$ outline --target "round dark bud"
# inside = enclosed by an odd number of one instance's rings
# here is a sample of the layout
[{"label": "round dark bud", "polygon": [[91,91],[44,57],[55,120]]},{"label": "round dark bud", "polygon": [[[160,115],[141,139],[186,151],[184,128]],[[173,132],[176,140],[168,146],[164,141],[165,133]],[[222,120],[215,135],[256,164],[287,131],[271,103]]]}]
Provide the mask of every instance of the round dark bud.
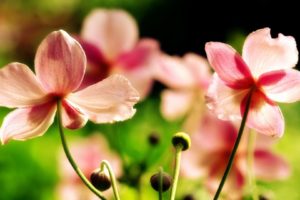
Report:
[{"label": "round dark bud", "polygon": [[259,200],[268,200],[270,199],[266,196],[261,194],[260,196],[259,194]]},{"label": "round dark bud", "polygon": [[110,188],[111,186],[111,182],[109,178],[104,172],[100,172],[100,170],[96,170],[98,171],[95,171],[91,174],[90,179],[90,180],[94,187],[96,187],[98,190],[103,191],[104,191]]},{"label": "round dark bud", "polygon": [[172,143],[175,148],[179,146],[183,147],[182,148],[182,151],[184,151],[190,148],[191,145],[191,141],[189,135],[183,132],[179,132],[175,134],[172,139]]},{"label": "round dark bud", "polygon": [[185,196],[184,195],[183,200],[194,200],[196,199],[192,196],[194,195],[189,194]]},{"label": "round dark bud", "polygon": [[[166,173],[164,171],[162,174],[162,192],[164,192],[168,190],[172,184],[172,177]],[[160,186],[160,172],[157,173],[152,176],[151,175],[150,182],[153,189],[159,192]]]},{"label": "round dark bud", "polygon": [[158,133],[154,132],[152,132],[148,137],[148,139],[149,143],[153,146],[157,145],[160,141],[160,137]]}]

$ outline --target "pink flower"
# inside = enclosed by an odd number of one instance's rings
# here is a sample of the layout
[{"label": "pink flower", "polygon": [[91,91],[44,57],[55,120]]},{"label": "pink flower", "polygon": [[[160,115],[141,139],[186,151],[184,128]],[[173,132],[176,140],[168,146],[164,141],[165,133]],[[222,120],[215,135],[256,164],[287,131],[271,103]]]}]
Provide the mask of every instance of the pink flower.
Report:
[{"label": "pink flower", "polygon": [[[98,133],[92,135],[87,138],[72,142],[70,150],[79,167],[82,171],[86,177],[91,177],[90,176],[94,170],[99,168],[102,160],[106,160],[110,163],[115,174],[118,179],[122,174],[122,168],[121,161],[117,154],[110,150],[109,146],[104,137]],[[64,153],[62,151],[59,162],[59,171],[61,178],[58,188],[58,199],[79,200],[83,199],[87,200],[98,199],[95,195],[88,190],[74,171],[69,163],[65,157]]]},{"label": "pink flower", "polygon": [[[237,136],[237,128],[229,121],[221,121],[211,114],[206,114],[199,125],[198,133],[192,135],[191,137],[193,144],[189,150],[182,156],[182,175],[189,178],[194,179],[204,178],[204,182],[207,188],[214,194],[218,187],[218,185],[227,165],[228,159]],[[253,170],[254,174],[257,179],[267,181],[286,179],[290,172],[287,162],[278,156],[274,154],[269,150],[274,142],[274,139],[258,133],[254,151]],[[228,177],[223,191],[228,197],[228,199],[240,199],[244,187],[246,183],[246,177],[249,169],[247,166],[247,156],[248,152],[247,148],[248,142],[248,132],[243,137],[237,152],[232,168]]]},{"label": "pink flower", "polygon": [[35,66],[36,76],[26,65],[19,63],[13,63],[9,64],[0,70],[0,80],[1,84],[0,93],[0,106],[4,106],[10,108],[17,108],[6,116],[1,127],[0,132],[2,143],[6,143],[11,139],[20,140],[24,140],[43,135],[52,123],[56,112],[58,100],[62,102],[62,116],[63,126],[70,129],[76,129],[84,126],[88,119],[96,123],[104,123],[124,120],[133,116],[135,112],[133,106],[139,99],[137,92],[125,78],[119,75],[115,75],[82,90],[75,92],[81,83],[85,71],[86,63],[85,55],[80,45],[64,31],[61,30],[50,33],[41,43],[37,51],[35,59]]},{"label": "pink flower", "polygon": [[284,120],[280,108],[275,102],[283,102],[290,103],[300,100],[300,72],[291,68],[295,66],[298,60],[298,53],[294,37],[281,35],[280,33],[276,39],[271,38],[269,28],[264,28],[251,33],[247,38],[244,44],[242,57],[230,46],[226,44],[217,42],[211,42],[207,43],[205,48],[209,62],[216,72],[209,88],[207,96],[208,105],[221,119],[240,119],[244,112],[246,100],[252,91],[252,101],[250,108],[247,122],[247,126],[254,129],[258,132],[271,136],[282,137],[284,130]]},{"label": "pink flower", "polygon": [[151,67],[154,63],[155,57],[158,52],[158,43],[152,39],[142,39],[138,41],[138,28],[135,19],[125,11],[114,9],[115,10],[100,9],[96,9],[89,14],[84,21],[80,41],[87,55],[88,61],[88,69],[81,87],[85,87],[90,84],[98,81],[109,74],[120,73],[127,77],[133,85],[139,92],[142,98],[148,94],[151,88],[153,80],[151,71]]},{"label": "pink flower", "polygon": [[194,53],[187,53],[182,58],[174,56],[161,55],[158,64],[155,69],[155,78],[167,86],[168,88],[162,92],[161,114],[168,120],[175,120],[183,117],[187,117],[186,124],[187,128],[190,129],[198,123],[204,108],[204,94],[208,87],[211,77],[210,69],[206,59]]}]

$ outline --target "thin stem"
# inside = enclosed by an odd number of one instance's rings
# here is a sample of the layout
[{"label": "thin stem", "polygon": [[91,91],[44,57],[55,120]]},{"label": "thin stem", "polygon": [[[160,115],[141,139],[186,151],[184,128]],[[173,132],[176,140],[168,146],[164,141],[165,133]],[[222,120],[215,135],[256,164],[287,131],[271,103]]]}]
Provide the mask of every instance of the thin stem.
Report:
[{"label": "thin stem", "polygon": [[246,122],[250,106],[251,102],[251,99],[253,91],[251,90],[248,97],[246,104],[245,110],[241,123],[240,128],[238,132],[238,135],[231,153],[224,173],[218,188],[213,199],[216,200],[218,199],[224,185],[227,177],[229,173],[233,163],[235,155],[237,151],[241,138],[242,137]]},{"label": "thin stem", "polygon": [[254,132],[249,132],[248,140],[248,144],[247,149],[248,149],[247,154],[247,168],[248,174],[247,172],[248,186],[250,187],[248,187],[250,191],[249,191],[251,195],[253,200],[258,200],[258,196],[256,191],[256,187],[255,176],[253,171],[254,153],[255,149],[255,145],[256,133]]},{"label": "thin stem", "polygon": [[163,199],[162,195],[163,191],[162,193],[163,185],[163,171],[162,167],[160,167],[159,172],[159,193],[158,191],[159,195],[159,200],[162,200]]},{"label": "thin stem", "polygon": [[120,200],[120,198],[118,192],[116,183],[116,179],[112,169],[108,161],[104,160],[102,161],[101,162],[101,171],[103,170],[104,166],[105,166],[109,173],[110,179],[112,183],[113,192],[116,200]]},{"label": "thin stem", "polygon": [[180,163],[182,150],[182,146],[181,145],[177,145],[179,146],[176,146],[175,159],[175,167],[173,175],[173,182],[171,191],[171,195],[170,200],[174,200],[175,198],[177,186],[179,174],[180,168]]},{"label": "thin stem", "polygon": [[60,135],[63,148],[66,156],[69,162],[73,168],[74,170],[86,186],[97,196],[101,199],[103,200],[107,200],[106,199],[101,192],[94,187],[85,176],[77,165],[72,156],[69,150],[65,137],[62,125],[61,114],[60,102],[58,102],[57,105],[57,116],[59,128]]}]

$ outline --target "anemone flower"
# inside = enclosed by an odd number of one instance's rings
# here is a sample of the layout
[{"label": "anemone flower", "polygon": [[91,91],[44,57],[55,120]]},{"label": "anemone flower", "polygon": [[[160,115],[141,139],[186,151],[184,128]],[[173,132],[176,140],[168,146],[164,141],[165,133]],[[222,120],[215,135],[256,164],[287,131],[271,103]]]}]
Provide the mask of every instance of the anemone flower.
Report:
[{"label": "anemone flower", "polygon": [[119,75],[115,75],[103,80],[80,91],[76,91],[80,85],[83,78],[86,66],[86,59],[85,54],[78,42],[77,42],[64,31],[60,30],[51,33],[44,39],[38,48],[35,59],[35,68],[36,76],[26,65],[19,63],[13,63],[9,64],[0,70],[0,80],[1,84],[0,93],[0,106],[4,106],[10,108],[17,108],[5,117],[0,132],[2,143],[6,143],[11,139],[20,140],[24,140],[43,135],[53,122],[57,107],[57,103],[61,101],[61,116],[63,126],[70,129],[76,129],[84,126],[88,119],[96,123],[104,123],[124,120],[133,116],[135,112],[133,106],[139,99],[137,91],[131,85],[127,79]]},{"label": "anemone flower", "polygon": [[[70,150],[77,161],[78,166],[81,168],[86,177],[90,177],[90,176],[94,170],[99,168],[101,160],[106,160],[110,162],[116,177],[120,177],[122,174],[122,170],[121,161],[118,155],[111,150],[105,138],[99,133],[95,133],[86,138],[78,140],[73,140],[71,143],[72,146]],[[94,194],[90,192],[80,180],[65,157],[61,151],[59,158],[59,164],[58,168],[61,179],[59,184],[57,193],[58,199],[79,200],[85,199],[86,200],[99,199]]]},{"label": "anemone flower", "polygon": [[[210,113],[207,113],[199,124],[199,128],[197,133],[191,136],[193,143],[192,147],[185,154],[182,159],[182,175],[188,178],[195,179],[203,179],[206,186],[211,193],[214,194],[218,187],[219,181],[222,176],[234,143],[237,136],[237,129],[235,125],[229,121],[224,121],[220,120]],[[252,168],[255,178],[259,180],[266,181],[281,180],[288,177],[290,170],[286,161],[282,158],[270,151],[273,143],[276,141],[272,138],[258,133],[253,152],[253,163]],[[243,194],[243,188],[246,183],[246,178],[249,171],[248,157],[248,135],[245,134],[238,149],[231,171],[226,181],[223,192],[227,199],[240,199]]]},{"label": "anemone flower", "polygon": [[100,80],[108,74],[120,73],[130,80],[130,81],[140,94],[141,98],[144,98],[149,92],[151,88],[153,80],[151,72],[151,69],[159,49],[158,44],[155,40],[147,38],[138,40],[138,27],[136,22],[133,17],[123,10],[113,9],[96,9],[89,14],[84,21],[79,41],[82,45],[87,55],[87,59],[88,63],[87,67],[87,71],[81,86],[83,88],[91,84]]},{"label": "anemone flower", "polygon": [[212,66],[216,73],[208,90],[207,97],[207,106],[211,109],[222,119],[240,119],[244,113],[248,97],[251,93],[251,103],[246,124],[250,127],[263,134],[271,136],[281,137],[284,132],[284,119],[280,109],[276,102],[281,102],[290,103],[300,100],[300,72],[292,68],[295,66],[298,60],[298,52],[295,40],[293,37],[280,34],[275,39],[271,37],[269,28],[264,28],[251,33],[246,39],[243,48],[243,53],[242,57],[230,46],[226,44],[217,42],[208,42],[205,47],[209,63]]},{"label": "anemone flower", "polygon": [[167,89],[163,90],[162,95],[161,112],[164,118],[172,121],[186,116],[186,121],[185,126],[189,132],[192,131],[193,127],[198,123],[205,104],[204,103],[204,95],[208,87],[211,77],[210,67],[209,66],[206,59],[194,53],[187,53],[182,58],[174,56],[169,56],[164,54],[160,56],[158,64],[154,70],[155,78],[167,86]]}]

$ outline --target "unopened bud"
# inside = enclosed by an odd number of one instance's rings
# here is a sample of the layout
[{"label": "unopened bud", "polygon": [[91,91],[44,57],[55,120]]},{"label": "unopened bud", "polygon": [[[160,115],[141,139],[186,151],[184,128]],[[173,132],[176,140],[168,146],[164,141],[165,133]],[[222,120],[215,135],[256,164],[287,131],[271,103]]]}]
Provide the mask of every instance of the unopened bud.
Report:
[{"label": "unopened bud", "polygon": [[[164,172],[159,172],[155,174],[150,178],[150,181],[151,185],[154,190],[159,191],[160,189],[160,182],[161,184],[162,183],[161,187],[162,191],[163,192],[167,191],[170,187],[172,184],[172,177],[166,173]],[[161,182],[160,177],[161,175],[162,177],[162,182]]]},{"label": "unopened bud", "polygon": [[157,145],[160,141],[160,137],[158,133],[154,132],[152,132],[148,137],[148,139],[149,143],[153,146]]},{"label": "unopened bud", "polygon": [[194,200],[196,199],[192,196],[194,195],[189,194],[185,196],[184,195],[183,200]]},{"label": "unopened bud", "polygon": [[111,186],[111,182],[108,176],[103,172],[102,173],[99,169],[95,171],[91,174],[90,179],[90,180],[94,187],[95,186],[98,190],[103,191],[104,191],[110,188]]},{"label": "unopened bud", "polygon": [[190,148],[191,144],[191,141],[189,135],[183,132],[179,132],[175,134],[172,139],[172,143],[175,148],[179,146],[179,144],[182,148],[182,151],[184,151]]}]

